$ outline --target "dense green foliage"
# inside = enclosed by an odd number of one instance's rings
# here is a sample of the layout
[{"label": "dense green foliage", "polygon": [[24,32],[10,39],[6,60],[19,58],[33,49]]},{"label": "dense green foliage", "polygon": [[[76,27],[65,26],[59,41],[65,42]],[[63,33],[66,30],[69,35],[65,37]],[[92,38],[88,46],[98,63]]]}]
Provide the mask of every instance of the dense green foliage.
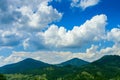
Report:
[{"label": "dense green foliage", "polygon": [[7,80],[49,80],[47,79],[45,74],[41,75],[32,75],[28,74],[30,75],[27,75],[23,74],[25,75],[21,74],[6,74],[5,76]]},{"label": "dense green foliage", "polygon": [[6,80],[6,77],[4,75],[0,74],[0,80]]},{"label": "dense green foliage", "polygon": [[80,67],[78,71],[77,72],[70,75],[67,75],[65,78],[65,80],[66,80],[71,77],[74,79],[68,79],[71,80],[120,80],[120,56],[105,56],[100,59],[88,65]]},{"label": "dense green foliage", "polygon": [[24,72],[21,74],[5,74],[6,79],[9,80],[120,80],[120,56],[105,56],[100,59],[94,62],[87,65],[85,65],[78,67],[69,65],[65,66],[51,66],[43,68],[33,69],[35,70],[30,70],[26,72]]}]

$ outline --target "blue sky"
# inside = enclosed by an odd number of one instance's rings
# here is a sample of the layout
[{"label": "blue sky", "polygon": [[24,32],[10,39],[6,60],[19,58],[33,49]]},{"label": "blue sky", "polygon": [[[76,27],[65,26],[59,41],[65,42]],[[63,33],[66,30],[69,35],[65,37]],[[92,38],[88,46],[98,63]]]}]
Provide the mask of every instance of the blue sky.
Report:
[{"label": "blue sky", "polygon": [[64,13],[64,16],[61,21],[56,24],[59,25],[65,26],[69,29],[70,29],[74,28],[72,27],[76,25],[78,26],[84,23],[87,19],[91,19],[91,17],[93,17],[95,15],[102,14],[106,14],[108,18],[108,24],[109,22],[107,29],[110,30],[114,27],[120,23],[119,21],[120,15],[119,16],[120,12],[119,10],[120,4],[119,6],[120,1],[116,0],[109,0],[111,1],[105,0],[100,0],[100,1],[97,5],[90,7],[86,8],[88,9],[83,10],[80,8],[75,8],[77,7],[71,8],[70,5],[70,0],[65,0],[67,1],[61,1],[61,3],[59,2],[54,2],[52,3],[53,7],[59,9],[57,10]]},{"label": "blue sky", "polygon": [[116,0],[27,0],[23,1],[13,0],[0,0],[0,54],[0,59],[1,61],[0,66],[7,64],[14,63],[29,57],[32,58],[45,62],[53,64],[59,63],[64,61],[75,57],[88,61],[93,61],[105,55],[119,55],[120,51],[120,20],[119,22],[120,16],[120,9],[119,11],[120,5],[120,1]]}]

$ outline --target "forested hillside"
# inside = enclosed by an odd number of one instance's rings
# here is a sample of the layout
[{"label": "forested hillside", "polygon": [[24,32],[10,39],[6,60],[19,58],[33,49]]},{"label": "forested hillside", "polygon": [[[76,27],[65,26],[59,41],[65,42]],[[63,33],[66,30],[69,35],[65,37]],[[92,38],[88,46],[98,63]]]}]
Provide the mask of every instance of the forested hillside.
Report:
[{"label": "forested hillside", "polygon": [[86,65],[79,66],[81,67],[71,65],[59,66],[51,66],[43,68],[38,68],[20,73],[12,74],[4,74],[4,75],[6,79],[7,80],[120,80],[120,65],[119,60],[120,62],[120,56],[113,56],[109,55],[111,56],[105,56],[98,60],[93,62]]}]

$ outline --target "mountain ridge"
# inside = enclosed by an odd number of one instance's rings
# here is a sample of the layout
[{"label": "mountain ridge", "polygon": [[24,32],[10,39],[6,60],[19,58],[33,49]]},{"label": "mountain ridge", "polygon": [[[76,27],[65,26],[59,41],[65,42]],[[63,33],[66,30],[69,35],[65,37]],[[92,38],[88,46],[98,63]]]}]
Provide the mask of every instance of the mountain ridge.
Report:
[{"label": "mountain ridge", "polygon": [[[12,73],[10,72],[14,73],[18,73],[21,72],[19,73],[26,71],[35,69],[39,68],[43,68],[53,66],[57,66],[58,68],[58,65],[54,65],[50,64],[40,61],[30,58],[27,58],[23,60],[16,63],[10,64],[0,67],[0,73]],[[78,67],[89,63],[85,61],[77,58],[72,58],[74,59],[71,59],[62,63],[58,64],[63,67],[64,66],[68,66],[69,65],[74,66],[78,66]]]},{"label": "mountain ridge", "polygon": [[69,65],[74,66],[81,67],[79,66],[85,65],[90,63],[88,62],[78,58],[73,58],[71,59],[66,61],[59,64],[57,65],[65,66]]},{"label": "mountain ridge", "polygon": [[50,64],[42,62],[42,61],[35,60],[31,58],[26,58],[28,59],[25,59],[16,63],[10,64],[0,67],[0,72],[2,73],[6,72],[5,73],[7,72],[8,73],[14,72],[13,73],[27,71],[28,70],[32,70],[33,69],[46,67],[51,66]]}]

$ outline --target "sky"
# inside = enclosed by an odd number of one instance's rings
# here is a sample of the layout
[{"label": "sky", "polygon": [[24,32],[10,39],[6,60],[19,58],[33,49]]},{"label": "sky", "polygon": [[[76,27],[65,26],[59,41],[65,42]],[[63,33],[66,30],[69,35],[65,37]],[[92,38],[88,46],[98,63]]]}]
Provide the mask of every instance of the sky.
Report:
[{"label": "sky", "polygon": [[120,55],[120,9],[119,11],[120,5],[120,1],[118,0],[0,0],[0,66],[17,62],[27,58],[31,58],[52,64],[57,64],[73,58],[78,58],[91,62],[98,59],[103,56],[106,55]]}]

